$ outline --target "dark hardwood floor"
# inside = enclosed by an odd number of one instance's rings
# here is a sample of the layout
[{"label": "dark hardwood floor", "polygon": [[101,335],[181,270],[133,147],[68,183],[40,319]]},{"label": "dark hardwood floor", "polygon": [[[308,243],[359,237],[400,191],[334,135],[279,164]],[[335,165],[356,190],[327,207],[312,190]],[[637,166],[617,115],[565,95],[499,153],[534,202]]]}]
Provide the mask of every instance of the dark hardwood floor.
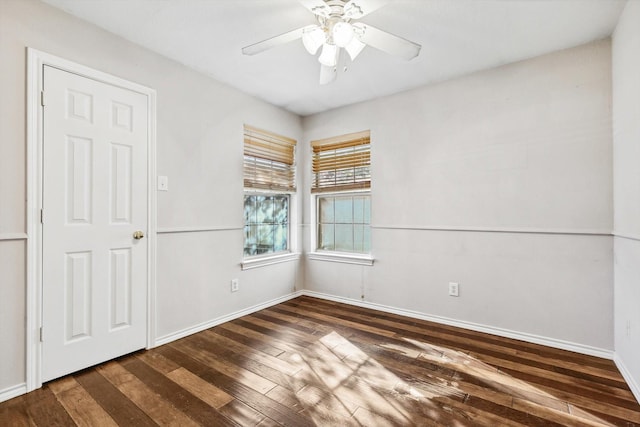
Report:
[{"label": "dark hardwood floor", "polygon": [[46,384],[42,389],[0,404],[0,426],[106,426],[121,425],[224,426],[229,425],[252,426],[433,426],[437,425],[526,426],[640,426],[640,408],[612,361],[432,323],[307,297],[300,297],[152,350],[136,353]]}]

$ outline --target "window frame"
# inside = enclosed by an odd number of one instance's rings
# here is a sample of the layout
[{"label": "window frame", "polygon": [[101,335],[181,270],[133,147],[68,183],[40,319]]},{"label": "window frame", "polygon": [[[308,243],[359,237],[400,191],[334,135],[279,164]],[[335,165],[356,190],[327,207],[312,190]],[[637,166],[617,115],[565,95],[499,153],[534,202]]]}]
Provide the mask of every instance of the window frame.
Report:
[{"label": "window frame", "polygon": [[[245,124],[243,124],[243,164],[242,223],[242,254],[241,269],[245,270],[299,259],[297,228],[298,219],[297,204],[297,169],[296,162],[298,146],[297,141],[291,138]],[[245,255],[244,251],[245,245],[245,234],[244,203],[245,197],[250,195],[259,196],[278,196],[287,195],[289,202],[287,217],[287,249],[283,251],[252,255]],[[257,176],[252,174],[247,175],[247,156],[256,157],[247,151],[259,152],[261,158],[271,162],[287,164],[290,171],[291,182],[285,186],[283,179],[283,175],[276,172],[276,180],[271,185],[268,181],[251,179]],[[247,139],[254,140],[247,150]],[[255,167],[250,167],[249,172],[256,172]],[[285,153],[291,148],[291,156]],[[265,172],[268,169],[260,169]],[[273,147],[273,152],[269,151]]]},{"label": "window frame", "polygon": [[[373,235],[371,235],[370,253],[349,252],[324,250],[318,248],[318,230],[319,204],[318,199],[321,197],[332,197],[349,196],[366,195],[370,197],[370,204],[372,200],[371,189],[356,189],[358,190],[329,191],[314,193],[311,194],[310,207],[310,227],[311,231],[310,246],[311,251],[306,255],[309,259],[314,260],[335,262],[371,266],[374,264],[373,249]],[[373,230],[370,217],[369,227],[371,231]]]},{"label": "window frame", "polygon": [[[311,174],[310,187],[310,252],[307,256],[309,259],[372,266],[374,262],[373,253],[373,233],[372,220],[373,212],[371,183],[372,179],[371,170],[371,130],[362,131],[311,141],[309,154]],[[329,251],[318,248],[318,214],[320,197],[338,197],[347,195],[368,195],[370,199],[371,214],[369,224],[371,239],[369,253]],[[337,179],[338,172],[342,172],[346,169],[361,167],[366,164],[368,170],[364,180],[357,178],[354,174],[354,182],[336,179],[334,185],[329,185],[320,175],[324,171],[335,170]],[[353,148],[353,152],[337,153],[336,151],[345,148]],[[365,145],[369,147],[363,155],[359,148]],[[329,153],[334,150],[334,155],[322,153]],[[336,167],[331,168],[332,161]]]},{"label": "window frame", "polygon": [[[243,195],[243,209],[244,207],[244,201],[249,196],[255,196],[272,197],[285,196],[288,200],[286,225],[287,229],[286,249],[276,252],[271,252],[253,255],[246,255],[244,251],[246,244],[246,233],[243,245],[243,259],[249,259],[259,257],[272,256],[291,252],[290,232],[291,224],[291,215],[290,211],[291,205],[291,197],[290,193],[284,192],[270,192],[254,191],[252,188],[252,191],[245,191]],[[248,224],[245,222],[243,225],[243,233]],[[267,225],[274,225],[276,223],[266,224]],[[244,208],[243,210],[243,221],[244,219]],[[257,223],[254,225],[262,225]]]},{"label": "window frame", "polygon": [[245,270],[288,261],[298,260],[300,255],[297,249],[297,227],[293,226],[297,219],[297,194],[293,192],[279,191],[260,190],[249,188],[245,188],[243,192],[243,207],[244,205],[244,197],[248,195],[261,195],[268,196],[287,195],[289,199],[288,217],[287,250],[274,253],[255,255],[244,255],[244,228],[246,224],[244,222],[244,209],[243,212],[243,233],[242,256],[241,269]]}]

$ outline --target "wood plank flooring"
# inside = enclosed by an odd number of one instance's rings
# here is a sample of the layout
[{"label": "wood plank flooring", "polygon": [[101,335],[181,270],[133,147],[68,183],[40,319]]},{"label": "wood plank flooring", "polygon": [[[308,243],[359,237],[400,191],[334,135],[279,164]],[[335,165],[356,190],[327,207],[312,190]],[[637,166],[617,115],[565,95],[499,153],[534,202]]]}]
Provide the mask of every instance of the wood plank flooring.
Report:
[{"label": "wood plank flooring", "polygon": [[640,426],[640,406],[611,361],[395,315],[307,297],[300,297],[149,351],[139,352],[45,384],[42,389],[0,404],[0,426],[199,426],[441,426]]}]

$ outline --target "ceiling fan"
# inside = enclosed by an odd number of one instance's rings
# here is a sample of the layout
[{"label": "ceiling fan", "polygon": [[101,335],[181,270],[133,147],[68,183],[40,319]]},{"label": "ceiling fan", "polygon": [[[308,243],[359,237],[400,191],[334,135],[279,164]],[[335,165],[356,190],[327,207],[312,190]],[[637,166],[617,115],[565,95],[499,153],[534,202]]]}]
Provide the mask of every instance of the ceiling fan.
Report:
[{"label": "ceiling fan", "polygon": [[417,56],[421,49],[420,45],[361,22],[353,22],[389,3],[394,0],[297,0],[304,6],[312,12],[316,17],[318,24],[303,27],[262,41],[243,48],[242,53],[246,55],[254,55],[279,45],[293,41],[301,38],[305,49],[314,56],[322,46],[321,52],[318,58],[321,65],[320,70],[320,84],[328,84],[336,79],[338,66],[342,50],[346,51],[352,62],[367,45],[396,56],[409,60]]}]

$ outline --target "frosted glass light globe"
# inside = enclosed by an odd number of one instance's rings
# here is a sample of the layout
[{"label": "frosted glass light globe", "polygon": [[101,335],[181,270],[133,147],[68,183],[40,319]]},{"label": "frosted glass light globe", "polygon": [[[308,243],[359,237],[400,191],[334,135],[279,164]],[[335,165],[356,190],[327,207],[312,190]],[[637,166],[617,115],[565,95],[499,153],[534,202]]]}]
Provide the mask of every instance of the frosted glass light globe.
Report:
[{"label": "frosted glass light globe", "polygon": [[346,22],[338,22],[333,26],[332,33],[332,37],[335,44],[339,47],[343,47],[347,46],[354,36],[354,31],[352,25]]},{"label": "frosted glass light globe", "polygon": [[310,54],[314,55],[322,44],[324,44],[326,40],[326,35],[323,29],[319,26],[315,25],[315,26],[306,27],[303,31],[302,41],[305,48]]}]

